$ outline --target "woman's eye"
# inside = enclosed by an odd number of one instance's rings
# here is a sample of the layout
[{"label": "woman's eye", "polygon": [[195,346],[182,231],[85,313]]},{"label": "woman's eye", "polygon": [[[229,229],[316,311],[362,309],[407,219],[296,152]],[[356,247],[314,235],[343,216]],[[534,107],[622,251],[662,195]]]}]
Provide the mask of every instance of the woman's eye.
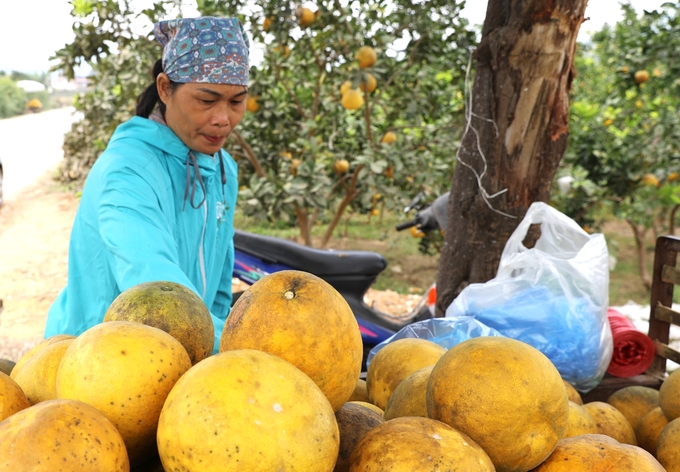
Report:
[{"label": "woman's eye", "polygon": [[215,100],[207,100],[201,99],[200,101],[205,104],[211,104],[215,103]]}]

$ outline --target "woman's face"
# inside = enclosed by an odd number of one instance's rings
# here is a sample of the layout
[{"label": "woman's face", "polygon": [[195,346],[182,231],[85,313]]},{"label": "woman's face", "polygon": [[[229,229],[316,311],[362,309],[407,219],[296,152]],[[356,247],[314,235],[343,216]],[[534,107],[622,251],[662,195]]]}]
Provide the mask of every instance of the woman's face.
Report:
[{"label": "woman's face", "polygon": [[166,106],[165,119],[167,124],[188,147],[194,151],[212,155],[220,150],[231,132],[241,120],[245,111],[245,101],[247,97],[247,91],[246,87],[239,85],[216,84],[206,83],[187,83],[172,89],[170,81],[166,74],[162,73],[157,77],[157,86],[160,98]]}]

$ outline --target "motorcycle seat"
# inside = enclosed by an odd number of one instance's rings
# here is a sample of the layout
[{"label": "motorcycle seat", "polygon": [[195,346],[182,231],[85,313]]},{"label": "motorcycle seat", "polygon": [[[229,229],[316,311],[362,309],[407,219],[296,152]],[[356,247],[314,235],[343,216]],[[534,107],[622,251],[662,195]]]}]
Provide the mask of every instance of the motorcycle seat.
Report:
[{"label": "motorcycle seat", "polygon": [[290,241],[278,238],[250,233],[245,231],[235,230],[234,239],[235,249],[260,259],[270,264],[278,263],[289,266],[294,269],[309,272],[321,277],[332,275],[377,275],[386,268],[387,262],[383,256],[377,253],[368,251],[350,251],[315,249]]}]

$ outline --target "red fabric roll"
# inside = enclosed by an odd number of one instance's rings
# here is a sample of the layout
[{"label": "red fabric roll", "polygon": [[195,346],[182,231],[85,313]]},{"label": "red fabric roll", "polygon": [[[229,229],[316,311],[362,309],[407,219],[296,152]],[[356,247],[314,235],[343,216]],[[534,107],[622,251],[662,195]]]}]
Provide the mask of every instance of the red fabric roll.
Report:
[{"label": "red fabric roll", "polygon": [[628,318],[619,312],[610,308],[607,313],[613,336],[613,356],[607,371],[611,375],[624,378],[632,377],[644,373],[651,365],[655,356],[655,346],[652,340],[645,334],[638,330]]}]

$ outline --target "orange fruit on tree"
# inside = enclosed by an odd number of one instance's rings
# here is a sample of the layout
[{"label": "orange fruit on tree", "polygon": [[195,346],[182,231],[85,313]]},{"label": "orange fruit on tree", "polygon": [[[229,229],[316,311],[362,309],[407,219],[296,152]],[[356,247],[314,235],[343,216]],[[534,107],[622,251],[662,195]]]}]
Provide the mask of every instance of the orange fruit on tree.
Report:
[{"label": "orange fruit on tree", "polygon": [[247,111],[252,112],[257,112],[259,110],[260,106],[258,102],[258,97],[253,96],[249,96],[246,100],[246,107]]},{"label": "orange fruit on tree", "polygon": [[284,270],[267,275],[248,288],[235,303],[224,326],[220,343],[220,352],[242,349],[257,349],[285,359],[310,377],[324,393],[336,412],[352,395],[361,371],[363,349],[362,340],[357,321],[347,302],[329,283],[310,273],[291,270]]},{"label": "orange fruit on tree", "polygon": [[359,66],[362,68],[367,68],[372,66],[376,63],[377,59],[377,54],[373,48],[369,46],[362,46],[355,55],[355,59],[359,60]]},{"label": "orange fruit on tree", "polygon": [[344,96],[345,93],[352,88],[352,84],[350,81],[346,81],[344,82],[343,82],[340,88],[341,96]]},{"label": "orange fruit on tree", "polygon": [[381,140],[382,143],[390,144],[395,142],[397,140],[397,136],[394,132],[390,131],[387,131],[383,136]]},{"label": "orange fruit on tree", "polygon": [[360,108],[364,105],[364,100],[362,94],[356,89],[351,89],[346,91],[342,98],[341,103],[344,108],[348,110],[356,110]]},{"label": "orange fruit on tree", "polygon": [[649,80],[650,76],[649,72],[643,69],[644,70],[639,70],[635,72],[634,77],[637,83],[640,84],[647,82]]},{"label": "orange fruit on tree", "polygon": [[315,13],[311,9],[304,7],[298,7],[296,10],[296,15],[298,18],[298,22],[301,27],[306,27],[313,23],[316,17]]},{"label": "orange fruit on tree", "polygon": [[292,175],[296,176],[298,171],[298,167],[302,164],[302,161],[299,159],[294,159],[291,161],[291,165],[290,170]]},{"label": "orange fruit on tree", "polygon": [[282,45],[278,45],[273,48],[273,51],[277,54],[283,55],[284,57],[288,57],[290,54],[290,47],[286,45],[280,46]]},{"label": "orange fruit on tree", "polygon": [[390,179],[392,179],[394,176],[394,166],[389,166],[385,171],[385,176]]},{"label": "orange fruit on tree", "polygon": [[670,181],[677,181],[679,177],[679,174],[676,172],[672,172],[668,175],[667,180]]},{"label": "orange fruit on tree", "polygon": [[347,173],[349,170],[350,166],[349,162],[345,159],[338,159],[333,165],[333,171],[340,175]]},{"label": "orange fruit on tree", "polygon": [[649,173],[644,175],[641,180],[645,185],[654,187],[658,187],[659,185],[659,179],[653,174]]},{"label": "orange fruit on tree", "polygon": [[266,17],[263,21],[263,22],[262,26],[264,31],[267,32],[271,26],[272,22],[272,20],[270,17]]},{"label": "orange fruit on tree", "polygon": [[412,237],[417,238],[423,238],[425,235],[425,233],[417,227],[416,226],[412,226],[411,228],[410,226],[410,233]]},{"label": "orange fruit on tree", "polygon": [[368,93],[372,93],[377,87],[377,81],[375,77],[371,74],[369,72],[362,81],[359,86],[359,88],[363,91],[367,91]]}]

